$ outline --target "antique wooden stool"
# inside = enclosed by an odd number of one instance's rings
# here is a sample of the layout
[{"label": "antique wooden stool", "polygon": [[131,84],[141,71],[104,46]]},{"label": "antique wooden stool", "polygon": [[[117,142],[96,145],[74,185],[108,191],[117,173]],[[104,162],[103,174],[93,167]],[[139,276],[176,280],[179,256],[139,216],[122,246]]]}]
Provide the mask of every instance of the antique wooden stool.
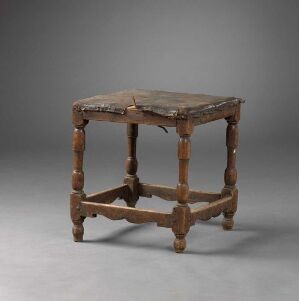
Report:
[{"label": "antique wooden stool", "polygon": [[[97,96],[77,101],[73,105],[73,122],[74,126],[73,139],[73,163],[72,186],[73,190],[71,194],[70,203],[71,218],[73,223],[73,235],[74,241],[82,241],[84,231],[83,222],[86,217],[94,217],[99,214],[113,220],[125,219],[132,223],[156,222],[158,226],[171,228],[175,235],[174,248],[176,252],[183,252],[186,246],[186,236],[191,226],[195,224],[196,220],[207,220],[223,213],[224,217],[222,224],[224,230],[231,230],[234,224],[233,217],[237,209],[238,190],[235,185],[237,180],[236,159],[236,149],[238,145],[238,122],[240,118],[240,104],[244,101],[234,97],[221,97],[198,94],[175,93],[161,91],[129,90],[110,94]],[[105,121],[127,123],[128,149],[128,157],[126,161],[126,174],[123,185],[101,192],[89,195],[84,194],[83,154],[85,147],[85,133],[84,128],[90,120]],[[191,150],[190,137],[195,126],[224,118],[228,121],[226,136],[227,154],[227,165],[224,177],[225,185],[220,193],[210,193],[197,190],[189,190],[188,181],[188,167]],[[136,141],[138,133],[138,124],[156,125],[162,127],[175,127],[179,136],[178,147],[179,172],[177,188],[171,187],[141,183],[137,176]],[[162,212],[135,208],[136,202],[140,196],[149,198],[153,195],[163,199],[177,202],[172,212]],[[127,206],[118,206],[110,204],[118,198],[126,202]],[[187,203],[196,203],[205,202],[206,204],[191,210]]]}]

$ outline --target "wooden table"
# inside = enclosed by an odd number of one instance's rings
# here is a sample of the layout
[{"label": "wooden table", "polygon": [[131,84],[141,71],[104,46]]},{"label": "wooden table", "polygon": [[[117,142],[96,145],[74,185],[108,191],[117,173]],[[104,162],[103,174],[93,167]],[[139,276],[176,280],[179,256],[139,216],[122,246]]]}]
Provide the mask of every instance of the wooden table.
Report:
[{"label": "wooden table", "polygon": [[[224,217],[222,224],[224,230],[231,230],[234,224],[233,217],[237,209],[238,191],[236,187],[237,176],[236,163],[236,151],[238,144],[238,123],[240,119],[240,105],[244,100],[233,97],[222,97],[199,94],[177,93],[161,91],[137,90],[128,90],[115,93],[100,95],[77,101],[73,105],[73,163],[72,186],[73,190],[71,194],[70,203],[71,218],[73,223],[73,235],[74,241],[82,241],[84,232],[83,223],[85,218],[101,215],[113,220],[125,219],[132,223],[141,223],[154,222],[161,227],[171,228],[175,236],[174,245],[175,252],[183,252],[186,247],[186,236],[191,226],[195,224],[196,220],[207,220],[223,213]],[[83,153],[85,148],[85,127],[90,120],[127,123],[128,149],[128,157],[126,161],[126,174],[123,184],[117,187],[94,194],[86,195],[84,191]],[[188,182],[188,168],[191,151],[191,145],[190,138],[195,126],[207,123],[219,119],[226,119],[228,124],[226,134],[227,156],[227,166],[224,177],[225,184],[221,192],[213,193],[189,189]],[[137,174],[136,141],[138,134],[138,124],[154,125],[162,127],[175,127],[179,136],[178,147],[178,158],[179,162],[178,183],[176,187],[148,184],[140,182]],[[177,201],[171,213],[140,209],[135,207],[139,197],[152,197],[153,195],[168,201]],[[127,206],[117,206],[111,204],[117,199],[123,199]],[[202,202],[206,203],[192,210],[188,204]]]}]

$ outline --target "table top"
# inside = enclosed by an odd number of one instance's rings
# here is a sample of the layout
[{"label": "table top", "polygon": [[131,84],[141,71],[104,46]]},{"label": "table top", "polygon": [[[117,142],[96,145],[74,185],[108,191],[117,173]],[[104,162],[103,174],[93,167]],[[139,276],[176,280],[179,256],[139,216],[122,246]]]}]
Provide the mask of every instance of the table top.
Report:
[{"label": "table top", "polygon": [[212,95],[198,94],[182,93],[152,90],[145,90],[136,89],[132,90],[127,90],[103,95],[99,95],[76,101],[73,105],[73,111],[94,112],[108,112],[118,114],[125,114],[127,109],[132,107],[145,112],[151,112],[162,116],[178,118],[185,117],[199,117],[204,114],[211,114],[225,109],[228,107],[236,106],[245,101],[244,100],[234,97],[210,96]]}]

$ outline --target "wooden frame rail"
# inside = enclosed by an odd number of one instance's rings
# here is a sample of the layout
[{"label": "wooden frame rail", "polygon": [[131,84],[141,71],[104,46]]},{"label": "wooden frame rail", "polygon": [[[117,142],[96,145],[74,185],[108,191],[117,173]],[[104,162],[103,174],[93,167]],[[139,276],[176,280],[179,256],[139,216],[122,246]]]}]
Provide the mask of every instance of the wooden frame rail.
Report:
[{"label": "wooden frame rail", "polygon": [[[151,210],[112,205],[111,203],[118,198],[122,199],[130,193],[129,186],[125,184],[117,187],[108,189],[101,192],[88,195],[80,202],[78,208],[80,216],[87,217],[94,217],[98,214],[113,220],[119,220],[124,219],[129,222],[138,224],[150,222],[155,222],[159,226],[169,228],[173,227],[175,220],[175,216],[173,212],[162,212]],[[205,192],[197,190],[190,190],[189,195],[188,203],[207,202],[209,203],[198,208],[191,209],[190,215],[191,221],[191,225],[195,224],[196,220],[203,220],[205,221],[220,214],[227,209],[231,208],[233,200],[233,196],[221,197],[220,193]],[[155,185],[142,183],[138,183],[138,194],[141,196],[150,198],[154,195],[168,201],[175,201],[177,197],[175,188],[161,185]]]},{"label": "wooden frame rail", "polygon": [[[85,198],[86,201],[96,203],[109,204],[113,203],[117,199],[125,199],[130,193],[130,189],[127,184],[123,184],[114,188],[112,188],[99,192],[87,195]],[[165,200],[170,201],[177,201],[177,193],[176,188],[162,185],[158,185],[142,183],[138,183],[138,196],[149,198],[151,198],[153,195]],[[188,203],[206,202],[210,203],[219,200],[221,197],[221,193],[207,192],[202,191],[198,190],[190,190],[189,192]]]},{"label": "wooden frame rail", "polygon": [[171,228],[172,224],[172,213],[167,213],[150,210],[132,208],[130,207],[119,206],[108,204],[102,204],[85,201],[81,201],[80,204],[80,215],[89,217],[97,214],[102,215],[110,219],[115,220],[119,220],[124,219],[129,222],[138,224],[150,222],[156,222],[158,226],[162,227]]},{"label": "wooden frame rail", "polygon": [[195,224],[196,220],[201,220],[205,221],[210,219],[210,218],[219,216],[223,211],[229,208],[230,208],[233,198],[232,196],[228,196],[198,208],[192,209],[191,210],[191,225]]},{"label": "wooden frame rail", "polygon": [[[157,125],[161,125],[169,127],[177,127],[177,119],[173,117],[166,117],[150,112],[145,111],[141,111],[132,106],[128,107],[124,115],[120,114],[115,114],[108,112],[100,112],[86,111],[82,112],[83,114],[83,119],[88,120],[105,121],[121,123],[133,123],[138,124]],[[193,118],[193,124],[196,125],[205,124],[209,122],[226,118],[234,114],[236,110],[235,106],[226,107],[224,111],[221,110],[213,112],[213,115],[211,112],[207,112],[198,117]]]},{"label": "wooden frame rail", "polygon": [[129,193],[129,189],[128,185],[125,184],[114,188],[108,189],[103,191],[88,195],[85,198],[86,201],[94,203],[110,204],[118,198],[124,198],[125,194],[127,194]]},{"label": "wooden frame rail", "polygon": [[[177,199],[177,188],[161,185],[156,185],[143,183],[139,183],[138,186],[138,192],[139,196],[148,197],[146,198],[151,198],[152,196],[153,195],[165,200],[172,201],[176,201]],[[188,203],[207,202],[213,202],[221,198],[221,193],[205,192],[198,190],[189,190]]]}]

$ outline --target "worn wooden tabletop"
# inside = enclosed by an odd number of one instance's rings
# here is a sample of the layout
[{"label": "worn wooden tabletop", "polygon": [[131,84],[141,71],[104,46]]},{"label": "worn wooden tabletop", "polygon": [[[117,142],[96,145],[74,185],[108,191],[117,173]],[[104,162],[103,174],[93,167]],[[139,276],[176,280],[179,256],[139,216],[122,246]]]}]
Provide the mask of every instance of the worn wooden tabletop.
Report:
[{"label": "worn wooden tabletop", "polygon": [[141,111],[146,111],[158,114],[162,116],[171,117],[189,116],[194,117],[198,117],[204,114],[210,114],[214,112],[223,110],[229,107],[237,105],[244,100],[234,97],[225,97],[200,94],[181,93],[152,90],[140,90],[127,90],[104,95],[99,95],[77,101],[73,104],[73,109],[77,111],[85,111],[108,112],[121,114],[125,114],[127,108],[132,106]]}]

